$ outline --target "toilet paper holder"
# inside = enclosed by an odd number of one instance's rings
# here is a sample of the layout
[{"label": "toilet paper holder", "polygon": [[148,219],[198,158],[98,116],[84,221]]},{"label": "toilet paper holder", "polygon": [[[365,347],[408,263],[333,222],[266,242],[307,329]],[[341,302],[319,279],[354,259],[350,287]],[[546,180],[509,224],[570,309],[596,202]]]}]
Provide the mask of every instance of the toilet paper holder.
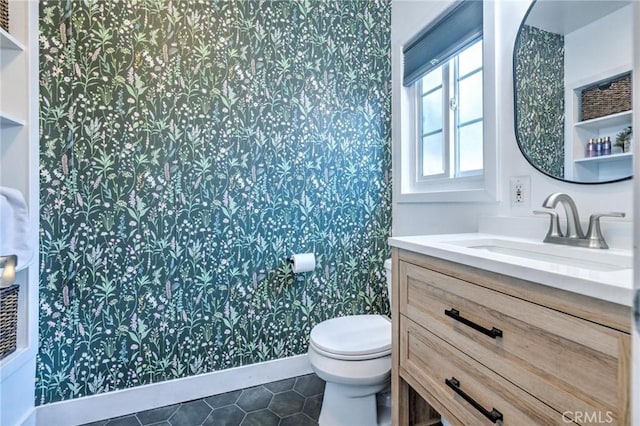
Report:
[{"label": "toilet paper holder", "polygon": [[316,266],[315,253],[302,253],[300,254],[294,254],[287,258],[287,261],[289,264],[293,273],[298,273],[309,272],[314,270]]}]

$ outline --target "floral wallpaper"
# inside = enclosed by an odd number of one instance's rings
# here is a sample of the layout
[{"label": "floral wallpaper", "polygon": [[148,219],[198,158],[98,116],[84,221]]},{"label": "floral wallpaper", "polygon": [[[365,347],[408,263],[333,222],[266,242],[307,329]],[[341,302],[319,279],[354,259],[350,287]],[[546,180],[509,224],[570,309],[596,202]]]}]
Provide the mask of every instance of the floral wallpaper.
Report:
[{"label": "floral wallpaper", "polygon": [[[36,404],[43,404],[305,353],[311,328],[326,318],[350,314],[388,312],[383,262],[390,254],[387,244],[391,222],[390,141],[390,6],[389,0],[201,1],[156,0],[64,1],[40,1],[40,181],[41,185],[40,324]],[[293,275],[286,260],[290,254],[311,251],[318,257],[314,272]]]},{"label": "floral wallpaper", "polygon": [[514,66],[517,115],[516,113],[516,131],[519,144],[526,157],[542,171],[550,175],[561,178],[564,176],[564,36],[525,25],[520,30],[518,40],[515,47],[515,60]]}]

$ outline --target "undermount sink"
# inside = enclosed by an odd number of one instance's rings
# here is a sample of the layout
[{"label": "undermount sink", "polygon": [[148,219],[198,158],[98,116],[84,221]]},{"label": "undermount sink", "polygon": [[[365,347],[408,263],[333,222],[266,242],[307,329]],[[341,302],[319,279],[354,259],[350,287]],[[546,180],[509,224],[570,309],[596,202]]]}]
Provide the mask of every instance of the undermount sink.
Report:
[{"label": "undermount sink", "polygon": [[605,250],[579,248],[543,243],[538,243],[495,238],[481,238],[465,240],[449,241],[448,244],[510,256],[574,267],[589,270],[606,272],[623,270],[632,268],[633,259],[630,253]]},{"label": "undermount sink", "polygon": [[595,249],[569,246],[544,242],[534,239],[510,236],[494,233],[463,233],[452,234],[421,235],[389,238],[389,243],[393,247],[492,272],[623,305],[631,306],[633,299],[633,251],[625,248]]}]

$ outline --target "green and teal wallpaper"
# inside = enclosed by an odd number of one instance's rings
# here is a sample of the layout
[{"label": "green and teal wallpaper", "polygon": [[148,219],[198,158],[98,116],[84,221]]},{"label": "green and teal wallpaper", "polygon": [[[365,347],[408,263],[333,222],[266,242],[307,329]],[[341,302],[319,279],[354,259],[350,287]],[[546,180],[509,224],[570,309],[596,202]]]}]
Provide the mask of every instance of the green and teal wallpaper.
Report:
[{"label": "green and teal wallpaper", "polygon": [[[386,0],[295,0],[288,1],[180,0],[61,1],[40,1],[40,182],[41,186],[40,273],[40,344],[37,362],[37,404],[43,404],[305,353],[311,327],[324,319],[348,314],[388,312],[383,262],[390,254],[387,244],[391,223],[390,138],[390,2]],[[315,251],[318,267],[311,273],[291,275],[286,259],[291,253]]]},{"label": "green and teal wallpaper", "polygon": [[515,55],[517,59],[514,64],[517,115],[515,125],[519,144],[525,155],[544,172],[559,178],[564,177],[564,119],[565,115],[564,94],[564,37],[535,27],[524,25],[520,30],[518,42],[515,47]]}]

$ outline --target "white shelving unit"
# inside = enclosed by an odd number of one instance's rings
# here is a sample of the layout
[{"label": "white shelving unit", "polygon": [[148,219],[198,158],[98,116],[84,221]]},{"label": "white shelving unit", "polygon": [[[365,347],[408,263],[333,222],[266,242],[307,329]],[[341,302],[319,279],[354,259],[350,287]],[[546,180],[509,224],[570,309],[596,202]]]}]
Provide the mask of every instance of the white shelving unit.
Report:
[{"label": "white shelving unit", "polygon": [[[19,62],[20,57],[24,55],[25,48],[23,44],[13,36],[0,27],[0,50],[2,53],[3,77],[3,83],[5,83],[4,74],[4,70],[5,64],[10,65],[16,58]],[[11,113],[5,112],[5,109],[0,109],[0,128],[20,126],[25,126],[25,119],[18,117]],[[7,78],[7,80],[12,80],[11,78]]]},{"label": "white shelving unit", "polygon": [[[633,172],[632,153],[623,153],[620,148],[614,147],[617,134],[632,124],[633,111],[629,110],[579,122],[580,100],[581,89],[598,82],[595,79],[592,83],[573,88],[573,103],[572,107],[575,120],[571,129],[571,135],[568,139],[572,143],[565,153],[572,158],[566,167],[570,167],[571,174],[570,179],[585,182],[602,182],[620,179],[631,176]],[[609,137],[612,142],[612,155],[592,157],[585,157],[587,143],[591,138]]]},{"label": "white shelving unit", "polygon": [[573,127],[594,131],[598,131],[603,128],[624,127],[631,125],[633,110],[618,113],[605,116],[583,121],[576,122]]},{"label": "white shelving unit", "polygon": [[35,425],[35,362],[38,345],[38,244],[39,212],[38,153],[39,149],[38,120],[38,0],[9,0],[9,32],[0,29],[0,76],[1,80],[0,91],[0,186],[18,189],[24,196],[29,208],[30,233],[28,239],[35,253],[31,262],[19,258],[16,282],[19,286],[17,349],[0,361],[0,425]]},{"label": "white shelving unit", "polygon": [[25,121],[15,117],[11,116],[11,114],[4,113],[0,111],[0,128],[10,127],[23,126],[25,125]]},{"label": "white shelving unit", "polygon": [[609,155],[594,157],[589,157],[581,159],[575,160],[574,163],[587,164],[601,164],[613,162],[622,162],[631,161],[632,157],[632,153],[621,153]]},{"label": "white shelving unit", "polygon": [[604,181],[617,179],[631,175],[633,171],[632,153],[619,153],[610,155],[577,159],[574,163],[577,175],[586,180],[593,181]]},{"label": "white shelving unit", "polygon": [[6,31],[0,27],[0,49],[5,50],[13,50],[24,51],[25,49],[24,45],[18,40]]},{"label": "white shelving unit", "polygon": [[631,124],[633,111],[627,111],[593,119],[578,122],[574,124],[574,154],[573,167],[574,177],[581,181],[595,182],[615,180],[631,176],[633,172],[632,153],[622,153],[619,148],[612,146],[613,154],[595,157],[585,157],[585,148],[589,139],[609,136],[614,145],[617,133]]}]

